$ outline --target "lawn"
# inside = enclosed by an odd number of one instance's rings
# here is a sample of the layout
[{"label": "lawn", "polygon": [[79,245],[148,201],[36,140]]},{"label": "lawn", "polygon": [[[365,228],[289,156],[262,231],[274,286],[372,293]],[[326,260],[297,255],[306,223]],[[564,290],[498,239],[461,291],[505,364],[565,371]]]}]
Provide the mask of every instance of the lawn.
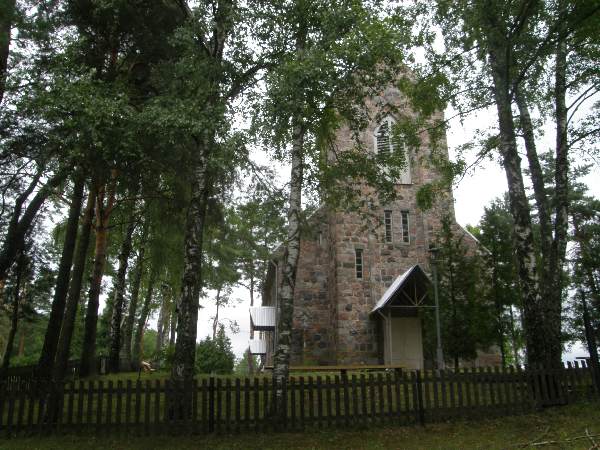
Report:
[{"label": "lawn", "polygon": [[[246,434],[235,436],[209,436],[175,437],[163,436],[146,438],[118,437],[80,437],[70,436],[39,438],[21,438],[10,440],[0,440],[0,450],[69,449],[132,449],[137,450],[166,449],[319,449],[323,448],[346,449],[517,449],[521,448],[564,449],[580,449],[599,448],[595,443],[600,444],[600,402],[591,402],[550,409],[540,413],[489,420],[471,421],[460,421],[418,427],[384,427],[365,430],[329,431],[302,433]],[[585,437],[588,432],[593,438]]]}]

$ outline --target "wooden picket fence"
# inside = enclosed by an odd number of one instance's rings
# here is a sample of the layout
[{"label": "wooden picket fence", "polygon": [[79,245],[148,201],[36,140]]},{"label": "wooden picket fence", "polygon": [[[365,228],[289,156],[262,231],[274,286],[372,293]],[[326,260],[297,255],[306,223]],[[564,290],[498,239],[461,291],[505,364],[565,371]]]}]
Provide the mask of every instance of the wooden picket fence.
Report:
[{"label": "wooden picket fence", "polygon": [[193,434],[268,431],[297,431],[311,428],[362,427],[384,424],[408,425],[462,418],[481,418],[524,413],[549,405],[559,405],[600,397],[592,372],[586,365],[570,364],[562,370],[532,370],[488,368],[453,371],[439,371],[354,374],[348,377],[324,376],[291,377],[283,388],[284,407],[276,411],[275,388],[269,378],[203,378],[183,385],[168,380],[125,381],[72,381],[60,385],[31,381],[21,384],[0,384],[0,436],[60,433],[104,434],[109,433],[141,435],[162,434]]}]

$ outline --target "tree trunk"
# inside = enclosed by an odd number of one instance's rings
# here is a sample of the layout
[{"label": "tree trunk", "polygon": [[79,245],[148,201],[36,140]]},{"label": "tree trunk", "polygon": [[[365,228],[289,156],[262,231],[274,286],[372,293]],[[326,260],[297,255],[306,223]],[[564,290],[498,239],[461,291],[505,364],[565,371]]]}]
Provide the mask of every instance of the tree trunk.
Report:
[{"label": "tree trunk", "polygon": [[111,371],[118,372],[121,368],[120,360],[121,340],[121,325],[123,314],[125,288],[127,271],[129,258],[131,254],[133,234],[136,226],[136,214],[134,211],[129,218],[130,221],[126,231],[119,255],[119,266],[115,286],[115,291],[111,321],[109,363]]},{"label": "tree trunk", "polygon": [[167,315],[166,308],[166,303],[167,299],[163,295],[162,299],[157,323],[156,352],[160,352],[164,345],[164,338],[166,330],[165,323]]},{"label": "tree trunk", "polygon": [[534,130],[527,103],[520,90],[515,90],[515,98],[519,111],[521,128],[523,133],[523,137],[534,194],[538,215],[540,231],[540,247],[542,255],[543,270],[541,272],[542,279],[550,273],[549,263],[553,237],[550,213],[550,207],[545,185],[543,172],[537,151],[535,140]]},{"label": "tree trunk", "polygon": [[[569,170],[568,155],[567,130],[566,84],[567,44],[563,38],[557,43],[555,74],[556,153],[555,161],[554,222],[554,238],[551,251],[549,268],[551,276],[549,285],[550,289],[544,303],[549,336],[546,336],[548,348],[553,364],[556,368],[562,368],[562,340],[561,325],[562,301],[565,259],[568,234],[568,219],[569,189],[568,174]],[[566,22],[563,12],[566,8],[563,2],[559,1],[559,21]]]},{"label": "tree trunk", "polygon": [[170,332],[169,345],[170,347],[175,345],[176,339],[177,314],[175,310],[171,313],[170,326]]},{"label": "tree trunk", "polygon": [[596,389],[600,388],[600,366],[598,354],[598,347],[590,317],[587,304],[585,291],[580,288],[579,290],[582,303],[584,327],[587,347],[590,355],[590,359],[593,381]]},{"label": "tree trunk", "polygon": [[42,174],[38,174],[25,192],[17,198],[0,253],[0,281],[4,281],[7,272],[13,264],[19,252],[23,250],[25,236],[31,227],[32,223],[43,204],[53,191],[67,176],[68,171],[60,171],[48,180],[45,185],[41,187],[26,208],[21,217],[22,208],[25,201],[35,188]]},{"label": "tree trunk", "polygon": [[510,90],[507,50],[503,43],[499,45],[499,39],[504,39],[494,34],[490,39],[489,57],[494,85],[494,93],[500,133],[500,149],[508,184],[511,214],[514,221],[515,243],[519,266],[519,277],[523,295],[523,325],[527,349],[528,364],[539,364],[550,367],[554,365],[553,358],[554,352],[547,349],[554,347],[555,342],[548,342],[546,335],[550,331],[542,309],[542,300],[540,295],[537,263],[529,203],[527,198],[521,170],[521,161],[517,148]]},{"label": "tree trunk", "polygon": [[143,303],[141,313],[136,328],[133,345],[132,365],[135,367],[139,367],[142,350],[142,342],[144,330],[148,317],[153,296],[154,286],[156,279],[156,274],[153,269],[150,274],[146,296]]},{"label": "tree trunk", "polygon": [[181,293],[177,306],[177,337],[175,347],[175,354],[172,375],[174,379],[192,380],[195,372],[195,361],[198,311],[200,290],[202,285],[202,268],[203,236],[209,187],[207,169],[209,150],[212,145],[212,137],[204,139],[199,150],[199,154],[194,171],[194,179],[192,185],[192,196],[187,214],[186,223],[184,264]]},{"label": "tree trunk", "polygon": [[248,375],[253,375],[255,370],[254,363],[254,358],[251,352],[249,347],[246,351],[246,355],[248,363]]},{"label": "tree trunk", "polygon": [[96,198],[96,192],[93,187],[89,192],[88,196],[76,250],[72,273],[63,321],[57,348],[53,376],[55,381],[62,381],[64,377],[68,363],[71,343],[81,292],[82,285],[89,245]]},{"label": "tree trunk", "polygon": [[143,227],[141,237],[141,242],[137,258],[134,276],[131,289],[131,297],[125,322],[123,329],[123,335],[122,354],[121,358],[125,361],[130,361],[132,364],[132,358],[131,354],[132,350],[132,337],[139,296],[140,286],[144,268],[144,258],[148,227],[147,221],[145,221]]},{"label": "tree trunk", "polygon": [[498,343],[501,353],[501,363],[503,368],[506,367],[505,340],[505,336],[503,320],[503,307],[500,301],[498,289],[498,276],[497,272],[498,268],[498,263],[496,260],[495,255],[492,264],[492,287],[494,295],[494,304],[496,312],[497,324],[497,333]]},{"label": "tree trunk", "polygon": [[18,264],[16,268],[15,285],[15,290],[13,294],[11,325],[7,339],[7,342],[2,361],[2,371],[6,371],[9,367],[14,344],[14,339],[17,331],[19,314],[20,298],[20,288],[23,269],[22,265]]},{"label": "tree trunk", "polygon": [[0,103],[2,102],[6,87],[6,81],[8,74],[8,61],[11,38],[11,31],[15,10],[16,0],[7,0],[3,2],[3,6],[0,10]]},{"label": "tree trunk", "polygon": [[510,326],[512,345],[514,364],[516,366],[520,366],[520,359],[518,353],[518,348],[516,336],[515,322],[514,317],[513,309],[512,305],[509,306],[510,316]]},{"label": "tree trunk", "polygon": [[76,173],[74,179],[73,191],[68,216],[62,253],[58,269],[53,301],[38,366],[38,377],[51,378],[62,324],[64,316],[73,259],[77,237],[79,219],[84,195],[85,179],[82,173]]},{"label": "tree trunk", "polygon": [[[96,341],[99,301],[100,292],[106,257],[106,251],[108,243],[108,228],[110,216],[114,205],[116,182],[116,174],[113,172],[113,177],[109,185],[107,194],[105,186],[101,186],[98,190],[96,206],[96,237],[94,262],[90,279],[90,283],[85,321],[84,336],[81,359],[80,376],[85,377],[95,372],[96,366]],[[105,205],[105,197],[108,193],[108,198]]]},{"label": "tree trunk", "polygon": [[217,291],[216,302],[216,311],[215,316],[213,322],[213,332],[212,339],[215,341],[217,332],[219,320],[219,313],[220,301],[221,287],[219,287]]},{"label": "tree trunk", "polygon": [[276,386],[276,392],[275,411],[282,411],[285,403],[283,395],[283,383],[288,379],[293,317],[293,302],[297,269],[300,247],[300,220],[304,162],[304,146],[305,130],[299,117],[295,117],[293,126],[292,161],[288,213],[287,218],[288,222],[287,245],[283,259],[282,280],[278,309],[278,330],[276,347],[274,358],[273,380]]}]

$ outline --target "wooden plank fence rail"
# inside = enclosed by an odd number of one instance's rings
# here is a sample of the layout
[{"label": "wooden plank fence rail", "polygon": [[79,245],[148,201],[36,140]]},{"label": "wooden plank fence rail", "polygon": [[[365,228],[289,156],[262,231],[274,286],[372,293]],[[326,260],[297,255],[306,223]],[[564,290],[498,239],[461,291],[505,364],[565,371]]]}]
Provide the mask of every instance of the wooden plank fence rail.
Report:
[{"label": "wooden plank fence rail", "polygon": [[24,383],[0,382],[0,435],[8,437],[19,435],[72,433],[97,434],[115,433],[134,435],[231,433],[280,430],[299,431],[311,428],[362,427],[382,424],[411,425],[460,418],[491,417],[523,413],[552,405],[562,405],[600,397],[591,369],[587,365],[576,362],[559,370],[499,368],[428,371],[393,371],[346,376],[326,375],[290,377],[283,390],[285,400],[283,410],[276,411],[276,393],[270,378],[225,379],[212,377],[185,383],[168,380],[140,381],[69,381],[59,385],[31,379]]}]

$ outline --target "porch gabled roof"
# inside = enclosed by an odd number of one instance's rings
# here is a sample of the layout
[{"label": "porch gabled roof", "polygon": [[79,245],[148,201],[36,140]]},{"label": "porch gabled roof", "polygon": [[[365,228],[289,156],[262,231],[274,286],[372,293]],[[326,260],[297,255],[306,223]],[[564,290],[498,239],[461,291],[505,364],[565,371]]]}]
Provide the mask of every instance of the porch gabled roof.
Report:
[{"label": "porch gabled roof", "polygon": [[410,287],[413,287],[409,295],[404,296],[409,299],[411,304],[406,306],[420,306],[427,295],[427,291],[430,281],[426,274],[420,266],[416,264],[403,273],[402,275],[398,276],[382,296],[372,310],[371,314],[391,304],[394,299],[398,298],[400,293]]}]

